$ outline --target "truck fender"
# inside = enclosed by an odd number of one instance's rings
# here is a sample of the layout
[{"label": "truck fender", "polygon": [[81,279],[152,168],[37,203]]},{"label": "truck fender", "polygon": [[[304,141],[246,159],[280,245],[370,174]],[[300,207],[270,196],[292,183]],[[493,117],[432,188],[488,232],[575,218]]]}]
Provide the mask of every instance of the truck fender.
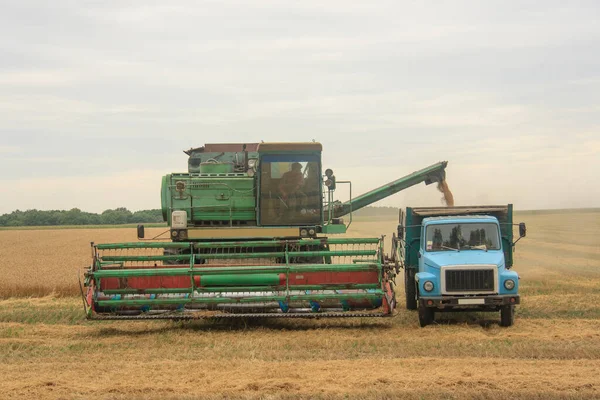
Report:
[{"label": "truck fender", "polygon": [[[437,276],[428,272],[420,272],[415,275],[415,280],[417,281],[418,293],[419,297],[424,296],[436,296],[440,295],[440,287],[439,280]],[[428,292],[424,290],[423,285],[426,281],[430,281],[434,283],[434,288],[432,291]]]},{"label": "truck fender", "polygon": [[[517,272],[513,271],[505,270],[499,272],[499,294],[514,294],[518,293],[519,287],[519,280],[520,278]],[[507,290],[504,286],[504,281],[508,279],[512,279],[515,283],[515,287],[511,290]]]}]

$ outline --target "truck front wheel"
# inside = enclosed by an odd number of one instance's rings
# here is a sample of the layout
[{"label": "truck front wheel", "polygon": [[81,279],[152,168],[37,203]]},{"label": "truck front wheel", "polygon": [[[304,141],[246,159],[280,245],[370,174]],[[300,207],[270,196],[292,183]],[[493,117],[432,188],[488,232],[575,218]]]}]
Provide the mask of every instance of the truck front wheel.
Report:
[{"label": "truck front wheel", "polygon": [[429,308],[422,305],[419,305],[418,309],[419,321],[421,327],[424,327],[433,323],[434,319],[434,310],[433,308]]},{"label": "truck front wheel", "polygon": [[416,290],[415,277],[415,273],[414,269],[409,268],[405,266],[405,284],[406,306],[407,310],[417,310]]},{"label": "truck front wheel", "polygon": [[500,325],[504,327],[508,327],[513,325],[514,323],[514,314],[515,306],[513,305],[506,305],[501,307],[500,312]]}]

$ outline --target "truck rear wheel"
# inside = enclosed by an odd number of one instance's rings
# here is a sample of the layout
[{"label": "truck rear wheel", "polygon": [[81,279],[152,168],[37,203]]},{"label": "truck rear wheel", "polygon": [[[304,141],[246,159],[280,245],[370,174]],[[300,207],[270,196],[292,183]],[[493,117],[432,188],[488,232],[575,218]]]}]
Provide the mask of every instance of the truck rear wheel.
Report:
[{"label": "truck rear wheel", "polygon": [[513,325],[514,323],[514,309],[515,309],[514,305],[506,305],[501,307],[500,312],[500,325],[504,327],[509,327]]},{"label": "truck rear wheel", "polygon": [[424,327],[433,323],[434,319],[434,309],[432,308],[426,307],[422,305],[419,305],[418,309],[419,321],[421,327]]},{"label": "truck rear wheel", "polygon": [[415,273],[414,269],[409,268],[405,267],[405,284],[406,306],[407,310],[416,310],[417,308],[416,291],[415,278]]}]

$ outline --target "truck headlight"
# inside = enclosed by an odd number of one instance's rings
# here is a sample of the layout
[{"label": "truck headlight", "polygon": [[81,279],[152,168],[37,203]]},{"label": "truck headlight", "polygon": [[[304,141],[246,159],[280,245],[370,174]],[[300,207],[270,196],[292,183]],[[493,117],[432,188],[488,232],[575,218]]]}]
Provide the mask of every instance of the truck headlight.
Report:
[{"label": "truck headlight", "polygon": [[515,285],[515,284],[514,280],[510,279],[506,279],[504,283],[504,287],[508,290],[510,290],[514,289]]},{"label": "truck headlight", "polygon": [[425,291],[430,292],[434,289],[434,285],[433,282],[429,281],[425,281],[427,282],[424,282],[423,287]]}]

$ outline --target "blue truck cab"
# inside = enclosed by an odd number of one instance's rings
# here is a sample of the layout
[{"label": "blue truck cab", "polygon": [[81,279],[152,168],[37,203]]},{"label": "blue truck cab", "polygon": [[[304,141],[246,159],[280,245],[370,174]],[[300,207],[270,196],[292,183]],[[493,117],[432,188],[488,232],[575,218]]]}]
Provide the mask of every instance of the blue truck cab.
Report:
[{"label": "blue truck cab", "polygon": [[[457,311],[500,311],[500,325],[511,326],[514,322],[514,306],[520,303],[518,274],[511,270],[512,264],[513,243],[512,205],[502,206],[445,207],[433,208],[407,208],[404,220],[399,226],[398,237],[403,240],[403,264],[405,271],[405,286],[407,309],[418,309],[419,321],[422,327],[433,323],[436,312]],[[526,225],[522,222],[519,226],[519,238],[526,235]]]}]

